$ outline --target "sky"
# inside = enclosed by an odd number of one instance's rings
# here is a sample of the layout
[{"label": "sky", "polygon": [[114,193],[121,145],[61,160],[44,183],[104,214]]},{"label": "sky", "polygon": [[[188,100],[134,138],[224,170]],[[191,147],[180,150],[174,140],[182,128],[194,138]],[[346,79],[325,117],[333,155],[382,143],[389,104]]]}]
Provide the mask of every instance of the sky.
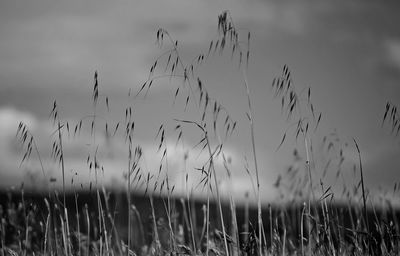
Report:
[{"label": "sky", "polygon": [[[207,52],[210,42],[218,37],[218,15],[227,9],[244,43],[251,32],[250,53],[247,75],[253,109],[256,148],[263,202],[275,201],[290,183],[288,170],[290,166],[299,167],[304,173],[306,154],[304,141],[294,139],[293,124],[281,111],[280,102],[271,88],[272,80],[281,74],[283,65],[288,65],[296,89],[302,96],[310,87],[313,104],[322,117],[317,131],[310,133],[309,141],[313,149],[312,175],[315,183],[323,181],[325,188],[329,186],[339,194],[344,186],[351,186],[359,182],[359,174],[354,172],[354,165],[358,168],[358,157],[353,138],[359,144],[366,185],[371,192],[371,197],[385,191],[394,197],[393,187],[399,181],[400,151],[400,138],[392,135],[388,124],[381,126],[386,103],[400,104],[400,36],[398,11],[400,7],[396,1],[377,2],[369,1],[271,1],[251,0],[211,1],[157,0],[137,1],[95,1],[5,0],[0,2],[0,186],[6,188],[25,182],[26,186],[41,187],[51,178],[57,179],[49,185],[61,188],[61,169],[50,153],[56,129],[50,117],[53,101],[57,101],[60,118],[73,126],[82,119],[89,120],[94,111],[92,100],[94,72],[98,72],[100,98],[96,113],[98,128],[93,137],[87,125],[78,137],[68,136],[64,128],[64,144],[67,184],[69,188],[87,188],[95,180],[94,173],[89,171],[85,159],[99,148],[98,156],[105,169],[98,180],[102,184],[123,187],[123,177],[128,165],[128,147],[122,132],[111,138],[104,136],[105,122],[114,127],[118,121],[124,122],[125,107],[132,107],[135,124],[133,147],[140,145],[144,153],[140,164],[144,172],[157,176],[160,162],[164,161],[161,177],[167,174],[178,194],[193,189],[194,194],[204,197],[205,191],[199,183],[202,178],[197,169],[207,158],[207,153],[194,146],[201,140],[201,133],[192,126],[184,123],[184,140],[177,144],[176,119],[200,121],[194,102],[184,111],[185,96],[178,97],[174,105],[174,92],[183,80],[165,77],[156,81],[147,95],[133,96],[147,79],[153,62],[172,46],[166,39],[162,47],[157,44],[156,33],[159,28],[165,29],[178,44],[178,49],[183,62],[188,64],[198,54]],[[227,52],[214,54],[195,70],[213,99],[218,100],[237,123],[237,129],[224,144],[224,153],[229,160],[230,180],[227,175],[222,156],[216,157],[215,164],[222,193],[243,199],[246,192],[252,193],[255,174],[249,123],[246,117],[248,109],[243,75],[238,67],[238,60]],[[15,135],[20,121],[25,123],[34,137],[44,164],[43,175],[36,152],[21,164],[24,149]],[[162,123],[166,130],[167,162],[157,150],[159,140],[155,134]],[[342,175],[336,178],[341,149],[345,162],[340,168]],[[322,143],[324,136],[335,145],[330,152]],[[329,159],[332,160],[326,176],[321,175]],[[154,73],[163,74],[163,67],[159,65]],[[105,105],[105,96],[109,99],[109,111]],[[277,150],[286,132],[285,142]],[[144,187],[136,186],[137,191],[143,191]],[[185,186],[186,172],[190,178]],[[299,157],[292,156],[296,148]],[[248,165],[250,176],[246,171]]]}]

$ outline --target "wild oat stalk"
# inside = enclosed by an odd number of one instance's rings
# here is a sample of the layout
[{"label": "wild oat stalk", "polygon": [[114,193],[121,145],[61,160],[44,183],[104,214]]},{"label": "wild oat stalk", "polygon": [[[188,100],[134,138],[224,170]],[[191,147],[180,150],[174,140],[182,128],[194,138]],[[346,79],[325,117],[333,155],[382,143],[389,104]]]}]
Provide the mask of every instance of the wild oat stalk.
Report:
[{"label": "wild oat stalk", "polygon": [[[229,255],[229,251],[228,247],[224,220],[223,216],[221,199],[219,189],[218,181],[214,164],[214,160],[215,156],[221,152],[223,145],[218,145],[216,149],[212,151],[209,138],[208,133],[205,127],[195,121],[174,119],[178,122],[186,123],[191,124],[196,126],[200,129],[203,134],[203,139],[204,145],[207,149],[209,154],[208,165],[208,170],[206,173],[207,177],[204,181],[204,185],[207,186],[207,220],[209,220],[209,199],[211,187],[210,179],[212,176],[214,180],[214,184],[217,196],[219,210],[222,229],[225,248],[226,255]],[[209,241],[208,232],[209,225],[207,222],[207,248],[206,255],[209,249],[208,245]]]},{"label": "wild oat stalk", "polygon": [[[58,141],[53,143],[52,154],[55,159],[61,164],[62,176],[63,200],[63,205],[64,209],[66,206],[65,185],[65,172],[64,153],[63,148],[62,131],[63,127],[64,129],[64,124],[61,124],[60,118],[59,116],[57,103],[58,102],[54,101],[52,110],[50,114],[53,120],[54,121],[52,122],[57,124],[57,128],[55,132],[52,134],[57,133],[58,135]],[[65,124],[69,127],[68,123]]]},{"label": "wild oat stalk", "polygon": [[[46,174],[44,168],[41,156],[35,139],[33,135],[30,131],[25,123],[21,122],[20,122],[17,129],[16,137],[19,135],[20,142],[24,145],[26,145],[26,147],[24,155],[21,161],[20,166],[21,166],[23,162],[29,159],[32,151],[32,148],[34,148],[40,164],[43,177],[46,181],[47,182],[46,178]],[[28,142],[27,144],[25,143]]]},{"label": "wild oat stalk", "polygon": [[[361,155],[359,147],[357,141],[353,138],[354,143],[356,147],[358,155],[360,172],[361,184],[362,191],[363,207],[364,220],[366,225],[367,230],[367,234],[369,235],[370,233],[369,227],[367,210],[366,205],[366,196],[364,184],[363,170],[362,165]],[[369,236],[368,237],[368,245],[370,250],[371,244],[369,241],[370,240]],[[371,251],[370,253],[372,253]]]},{"label": "wild oat stalk", "polygon": [[171,200],[171,196],[175,188],[174,184],[171,188],[168,175],[169,171],[168,156],[168,150],[166,142],[166,132],[163,125],[161,125],[157,133],[156,138],[160,135],[160,141],[158,149],[158,153],[163,148],[162,158],[160,163],[160,167],[154,190],[158,184],[158,180],[161,173],[163,161],[165,161],[165,168],[166,170],[165,177],[161,183],[160,189],[160,193],[166,186],[167,200],[167,204],[164,203],[165,210],[167,215],[169,231],[170,243],[170,251],[177,251],[177,246],[175,238],[174,230],[172,226],[172,221],[171,217],[172,211]]},{"label": "wild oat stalk", "polygon": [[[216,42],[216,49],[219,42],[220,44],[221,53],[228,39],[231,44],[232,57],[236,50],[239,54],[239,68],[241,69],[244,81],[244,85],[246,93],[248,105],[248,109],[247,116],[250,124],[250,128],[252,149],[253,160],[255,171],[256,180],[257,186],[257,206],[258,214],[259,246],[259,255],[261,256],[263,251],[262,240],[262,212],[261,203],[260,182],[256,149],[255,138],[253,110],[251,103],[250,89],[249,87],[247,75],[247,70],[249,62],[250,52],[250,32],[248,32],[246,49],[242,49],[242,45],[241,45],[239,40],[238,33],[233,22],[233,20],[228,11],[224,11],[221,15],[218,16],[218,26],[221,37],[222,38]],[[242,65],[243,55],[244,51],[246,54],[246,65],[244,66]]]},{"label": "wild oat stalk", "polygon": [[[206,253],[208,256],[209,248],[209,231],[208,227],[209,219],[209,200],[211,187],[209,182],[211,177],[213,177],[216,189],[219,205],[223,232],[225,230],[217,178],[213,160],[216,152],[211,151],[209,132],[207,128],[207,121],[208,109],[214,102],[213,115],[213,123],[214,133],[216,134],[218,118],[220,112],[226,111],[216,100],[212,99],[207,91],[204,87],[200,78],[195,76],[195,68],[203,63],[208,57],[213,47],[213,42],[211,42],[208,55],[200,54],[196,57],[187,66],[183,63],[178,50],[178,42],[172,39],[168,32],[162,28],[157,31],[157,42],[162,48],[164,36],[170,41],[172,47],[155,60],[154,64],[151,66],[149,76],[146,82],[140,88],[135,97],[137,97],[142,91],[146,91],[144,96],[146,96],[155,80],[167,77],[172,78],[183,78],[183,85],[178,87],[175,92],[174,101],[184,88],[187,92],[185,102],[185,112],[191,99],[195,98],[195,93],[198,93],[199,100],[194,102],[202,120],[197,122],[193,121],[192,123],[198,125],[202,131],[203,137],[199,144],[203,145],[203,150],[207,148],[209,157],[208,164],[207,178],[201,180],[207,188],[207,248]],[[227,35],[228,29],[223,23],[223,19],[219,16],[219,29],[224,31],[223,36],[217,40],[214,49],[214,53],[218,49],[221,54],[226,45],[229,34],[232,46],[238,43],[238,39],[237,33],[232,27]],[[235,130],[236,124],[227,114],[224,125],[226,137]],[[157,66],[166,55],[168,57],[164,71],[170,70],[169,74],[156,75]],[[191,80],[197,80],[198,90],[193,90]],[[226,254],[229,253],[225,231],[224,238]],[[159,133],[163,134],[164,130],[161,125]],[[219,139],[220,148],[222,149],[222,141]],[[182,133],[181,129],[178,139],[181,138]],[[159,150],[162,144],[160,142]],[[242,51],[239,55],[242,56]]]}]

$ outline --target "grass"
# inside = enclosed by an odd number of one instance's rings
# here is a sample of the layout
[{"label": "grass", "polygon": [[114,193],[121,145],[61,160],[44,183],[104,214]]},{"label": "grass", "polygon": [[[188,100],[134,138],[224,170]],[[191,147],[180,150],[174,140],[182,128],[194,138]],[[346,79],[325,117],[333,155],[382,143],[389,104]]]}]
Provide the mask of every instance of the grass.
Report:
[{"label": "grass", "polygon": [[[294,152],[294,163],[275,183],[276,188],[291,196],[285,204],[264,206],[262,203],[256,145],[255,124],[251,98],[251,86],[247,78],[247,71],[250,58],[250,31],[243,36],[236,28],[229,12],[223,12],[218,18],[218,35],[210,43],[207,52],[199,54],[186,65],[179,51],[180,44],[164,29],[159,29],[156,34],[157,44],[164,51],[151,66],[148,78],[132,97],[132,102],[141,97],[146,98],[159,80],[168,80],[177,86],[173,94],[173,104],[182,103],[183,113],[190,110],[193,114],[190,119],[175,119],[173,129],[164,123],[158,127],[155,143],[161,156],[157,174],[147,171],[143,165],[144,154],[140,145],[135,145],[135,124],[132,103],[125,108],[124,120],[113,124],[99,114],[98,108],[102,107],[110,112],[110,104],[108,96],[100,94],[98,75],[95,71],[92,98],[93,112],[73,124],[62,120],[56,100],[50,115],[55,127],[51,156],[59,165],[63,183],[61,200],[57,190],[49,186],[46,192],[35,199],[27,198],[22,185],[19,193],[8,191],[2,201],[0,210],[1,222],[1,255],[178,255],[383,255],[399,255],[399,213],[389,201],[385,201],[386,206],[378,208],[370,199],[364,183],[361,154],[362,150],[354,138],[355,149],[358,154],[360,176],[356,176],[353,186],[344,185],[342,195],[335,195],[333,187],[324,184],[323,176],[318,185],[314,176],[318,172],[313,150],[314,134],[322,121],[322,114],[311,101],[311,87],[299,92],[294,83],[288,66],[284,65],[282,73],[272,81],[272,90],[288,123],[277,150],[289,139],[295,140],[306,156],[304,161],[299,155],[298,150]],[[246,162],[243,176],[247,175],[252,183],[256,206],[252,208],[248,203],[238,207],[234,197],[223,200],[217,172],[226,173],[226,179],[231,182],[230,160],[225,156],[225,144],[233,138],[237,124],[224,106],[210,94],[197,72],[198,67],[207,64],[210,58],[222,58],[224,54],[231,56],[231,61],[241,72],[248,104],[247,114],[253,163]],[[66,190],[65,168],[63,143],[71,137],[78,138],[86,127],[92,139],[86,163],[89,170],[95,172],[95,180],[87,193]],[[194,145],[206,159],[197,170],[185,170],[185,196],[174,194],[175,184],[171,184],[168,157],[170,150],[166,140],[176,136],[176,144],[183,142],[187,128],[196,130],[201,139]],[[101,131],[109,140],[119,136],[125,140],[127,152],[124,193],[111,192],[98,182],[97,176],[104,171],[98,151],[104,146],[95,137]],[[24,150],[21,164],[25,163],[35,153],[40,162],[44,178],[48,179],[34,136],[25,124],[20,123],[17,129],[17,138]],[[398,135],[400,124],[396,106],[391,103],[387,103],[382,123],[390,126],[394,136]],[[201,172],[201,177],[196,188],[189,186],[188,179],[193,171]],[[207,195],[204,201],[194,199],[191,192],[195,189],[203,189]],[[337,141],[325,136],[323,143],[328,153]],[[342,177],[343,152],[340,148],[337,178]],[[137,187],[143,187],[145,196],[140,200],[132,196]],[[222,159],[223,169],[219,169],[215,164],[217,158]],[[322,171],[326,173],[330,160]]]}]

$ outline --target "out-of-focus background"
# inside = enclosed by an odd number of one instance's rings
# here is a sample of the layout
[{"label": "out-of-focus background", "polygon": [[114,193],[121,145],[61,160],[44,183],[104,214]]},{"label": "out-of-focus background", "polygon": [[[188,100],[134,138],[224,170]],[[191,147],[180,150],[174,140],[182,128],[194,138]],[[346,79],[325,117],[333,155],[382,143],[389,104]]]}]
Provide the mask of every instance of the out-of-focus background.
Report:
[{"label": "out-of-focus background", "polygon": [[[304,93],[310,86],[312,102],[323,117],[312,140],[316,164],[314,170],[316,183],[321,176],[328,159],[333,159],[323,183],[339,192],[346,182],[348,187],[358,182],[358,157],[353,141],[355,137],[360,147],[366,185],[372,194],[392,191],[399,178],[400,157],[400,138],[391,133],[390,125],[381,125],[387,101],[400,105],[400,31],[398,27],[400,5],[395,1],[376,2],[352,1],[233,1],[94,1],[6,0],[0,2],[0,187],[5,188],[22,184],[40,189],[51,177],[56,179],[50,186],[60,187],[61,173],[58,163],[51,159],[50,153],[56,128],[49,115],[56,99],[61,119],[73,124],[93,114],[92,93],[94,71],[98,71],[100,94],[109,97],[110,112],[104,106],[97,110],[99,128],[107,121],[112,127],[124,117],[126,106],[132,106],[136,127],[133,144],[143,147],[144,156],[142,164],[145,171],[157,174],[161,157],[157,151],[158,143],[155,137],[161,124],[168,126],[168,174],[178,193],[185,190],[184,176],[189,172],[193,189],[199,182],[197,168],[205,157],[193,145],[201,139],[200,134],[189,128],[184,135],[186,143],[176,145],[173,118],[192,119],[189,113],[182,113],[182,104],[173,104],[174,92],[178,81],[163,79],[154,84],[146,98],[128,96],[136,93],[147,79],[151,65],[168,47],[160,49],[156,43],[156,33],[159,27],[166,29],[176,41],[184,63],[188,63],[200,52],[207,52],[209,44],[217,35],[217,17],[223,10],[229,10],[235,24],[246,40],[247,32],[251,31],[250,60],[248,70],[248,78],[254,110],[256,144],[259,163],[262,197],[263,201],[271,201],[277,198],[287,170],[294,164],[304,168],[305,154],[303,141],[294,139],[293,132],[289,132],[283,145],[277,150],[283,135],[292,124],[281,114],[280,101],[275,99],[271,84],[274,77],[280,75],[284,64],[289,65],[296,88]],[[225,152],[229,158],[232,181],[226,180],[222,160],[216,163],[221,179],[221,189],[224,193],[233,192],[239,199],[253,190],[249,176],[245,170],[246,158],[253,175],[250,132],[246,116],[247,104],[242,75],[238,72],[237,60],[230,60],[230,53],[213,56],[198,70],[207,89],[214,98],[219,100],[238,123],[236,131],[225,145]],[[121,187],[128,163],[127,157],[128,147],[122,135],[109,139],[97,130],[95,142],[87,128],[76,138],[65,136],[67,187],[88,188],[95,175],[89,171],[86,162],[87,155],[93,152],[94,145],[101,145],[102,150],[99,156],[105,168],[99,179],[101,183]],[[35,152],[21,165],[23,150],[15,136],[19,121],[24,122],[34,136],[44,164],[44,176]],[[322,143],[324,135],[334,146],[328,153]],[[339,168],[341,150],[345,161]],[[201,187],[196,190],[199,195],[203,193]],[[335,175],[340,167],[341,176]],[[292,156],[295,149],[299,156]]]}]

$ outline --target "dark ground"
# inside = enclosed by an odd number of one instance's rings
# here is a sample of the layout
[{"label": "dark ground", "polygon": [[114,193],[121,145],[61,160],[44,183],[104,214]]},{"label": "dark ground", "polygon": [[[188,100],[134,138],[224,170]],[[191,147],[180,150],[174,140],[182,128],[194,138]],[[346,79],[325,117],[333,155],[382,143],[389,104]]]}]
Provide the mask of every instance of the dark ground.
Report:
[{"label": "dark ground", "polygon": [[[33,192],[26,192],[22,195],[21,191],[0,191],[1,218],[10,218],[9,209],[20,209],[16,214],[25,215],[31,213],[36,216],[38,228],[42,229],[48,215],[48,208],[45,202],[45,198],[49,202],[54,213],[61,212],[63,197],[61,193],[57,195]],[[286,230],[288,239],[292,241],[294,246],[298,246],[301,227],[301,217],[304,209],[302,203],[294,203],[283,206],[270,206],[266,205],[263,209],[263,220],[267,243],[270,244],[274,234],[281,235]],[[362,214],[361,207],[352,207],[342,204],[328,204],[327,208],[331,219],[324,218],[320,202],[311,207],[312,215],[319,219],[318,223],[325,223],[337,232],[332,235],[335,243],[345,240],[351,244],[353,232],[367,233],[358,229],[362,226],[359,222]],[[66,194],[66,207],[68,211],[70,227],[76,227],[77,220],[76,215],[78,208],[81,232],[87,235],[87,224],[86,205],[89,213],[91,235],[95,239],[99,232],[97,228],[98,218],[98,205],[97,194],[95,190],[89,192],[80,192],[77,197],[72,193]],[[131,201],[139,214],[133,211],[131,216],[132,244],[138,248],[144,244],[151,244],[153,237],[153,222],[149,197],[135,194],[131,196]],[[387,236],[399,234],[398,225],[400,218],[400,211],[388,208],[389,209],[368,209],[368,221],[369,233],[378,247]],[[107,193],[107,205],[104,199],[104,193],[100,191],[103,210],[108,221],[110,230],[112,230],[111,218],[114,223],[119,239],[126,241],[128,226],[128,207],[126,193],[122,192]],[[183,227],[184,241],[189,241],[186,223],[183,212],[183,204],[185,204],[185,212],[189,214],[189,205],[178,198],[171,198],[171,204],[174,212],[171,216],[175,231],[179,230],[179,224]],[[166,215],[167,199],[155,196],[154,201],[155,214],[161,240],[169,235]],[[246,219],[247,215],[250,225],[248,232],[256,232],[257,222],[257,209],[251,207],[247,209],[242,206],[236,208],[236,216],[240,233],[245,231]],[[191,201],[190,210],[196,234],[200,237],[204,223],[204,209],[207,201]],[[210,231],[221,230],[220,219],[217,206],[214,202],[210,202]],[[227,231],[231,231],[232,221],[229,203],[224,203],[223,208],[225,224]],[[242,233],[241,237],[242,243],[245,241],[246,235]],[[19,225],[23,226],[24,218],[20,218]],[[309,233],[305,230],[304,237]],[[306,223],[303,228],[307,228]],[[273,227],[271,231],[271,222]]]}]

